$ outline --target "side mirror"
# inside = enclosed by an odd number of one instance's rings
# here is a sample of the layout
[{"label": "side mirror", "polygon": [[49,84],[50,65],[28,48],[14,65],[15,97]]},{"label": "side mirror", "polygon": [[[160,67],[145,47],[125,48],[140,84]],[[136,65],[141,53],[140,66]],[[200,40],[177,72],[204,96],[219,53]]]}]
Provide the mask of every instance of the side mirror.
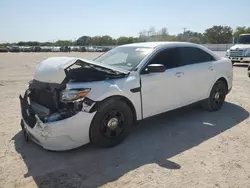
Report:
[{"label": "side mirror", "polygon": [[162,64],[151,64],[147,66],[143,72],[144,74],[147,73],[155,73],[164,72],[166,69],[164,65]]}]

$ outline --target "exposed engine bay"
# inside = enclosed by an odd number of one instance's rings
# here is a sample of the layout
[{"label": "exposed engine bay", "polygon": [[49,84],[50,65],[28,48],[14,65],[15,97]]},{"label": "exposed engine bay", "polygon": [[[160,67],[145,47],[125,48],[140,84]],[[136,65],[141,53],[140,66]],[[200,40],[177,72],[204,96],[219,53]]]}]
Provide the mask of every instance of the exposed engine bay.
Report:
[{"label": "exposed engine bay", "polygon": [[[70,117],[80,112],[83,108],[83,104],[90,106],[95,102],[85,97],[92,88],[70,89],[71,90],[66,89],[67,83],[78,83],[100,81],[111,79],[120,78],[126,76],[126,74],[112,70],[111,69],[92,64],[86,63],[78,59],[76,62],[65,69],[65,74],[66,76],[62,83],[53,83],[41,82],[34,79],[30,81],[24,97],[22,100],[27,100],[23,102],[27,102],[29,107],[39,118],[44,123],[48,122],[52,122],[62,120]],[[22,109],[22,110],[28,110],[26,109]]]}]

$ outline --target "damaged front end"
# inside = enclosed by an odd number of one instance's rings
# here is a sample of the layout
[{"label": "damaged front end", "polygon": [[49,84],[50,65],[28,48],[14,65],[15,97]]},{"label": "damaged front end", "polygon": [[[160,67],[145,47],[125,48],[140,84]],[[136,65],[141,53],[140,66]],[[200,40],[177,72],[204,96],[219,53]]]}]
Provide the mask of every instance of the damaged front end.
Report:
[{"label": "damaged front end", "polygon": [[[81,83],[100,81],[119,78],[126,76],[128,74],[97,65],[78,59],[69,58],[69,60],[65,59],[53,59],[54,61],[45,60],[38,68],[32,81],[30,81],[24,96],[20,96],[22,111],[24,121],[26,116],[30,117],[27,123],[28,123],[31,128],[36,120],[35,115],[44,123],[53,122],[65,119],[75,115],[81,111],[90,112],[91,108],[94,106],[95,102],[85,96],[91,91],[91,88],[75,88],[67,89],[67,83],[76,83],[83,84]],[[60,64],[55,60],[61,60],[65,64]],[[55,79],[53,81],[53,74],[55,75]],[[57,62],[58,66],[54,67]]]},{"label": "damaged front end", "polygon": [[25,135],[29,135],[28,138],[29,138],[46,149],[53,150],[65,150],[74,148],[80,146],[89,142],[89,128],[95,114],[97,101],[91,100],[88,96],[97,92],[95,82],[101,82],[124,77],[128,75],[128,73],[95,64],[81,59],[68,57],[60,57],[56,58],[49,58],[39,64],[37,68],[32,81],[31,80],[24,94],[19,96],[20,100],[22,118],[21,125]]},{"label": "damaged front end", "polygon": [[[89,107],[95,102],[85,97],[90,90],[91,89],[71,90],[65,90],[65,84],[58,84],[42,83],[38,81],[34,80],[29,83],[29,85],[24,96],[20,96],[21,104],[23,113],[23,117],[25,117],[25,110],[32,118],[32,113],[38,116],[40,120],[44,123],[52,122],[62,120],[70,117],[75,115],[83,109],[84,101],[87,101],[87,105],[85,105]],[[34,125],[31,121],[31,126]]]}]

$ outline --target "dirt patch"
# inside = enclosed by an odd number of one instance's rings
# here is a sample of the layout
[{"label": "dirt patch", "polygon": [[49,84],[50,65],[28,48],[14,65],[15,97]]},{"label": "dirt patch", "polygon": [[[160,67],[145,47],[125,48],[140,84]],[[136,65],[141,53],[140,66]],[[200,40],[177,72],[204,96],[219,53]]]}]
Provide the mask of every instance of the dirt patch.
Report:
[{"label": "dirt patch", "polygon": [[232,92],[227,97],[227,104],[218,112],[210,113],[195,107],[189,107],[160,115],[141,122],[135,130],[123,144],[111,149],[100,149],[89,145],[67,152],[49,152],[30,142],[26,143],[21,132],[20,123],[20,110],[18,98],[18,94],[23,91],[32,75],[37,63],[50,56],[77,56],[91,59],[99,53],[10,53],[0,55],[0,132],[0,187],[87,187],[179,187],[250,187],[250,122],[249,118],[250,104],[250,80],[247,76],[247,67],[234,65],[234,84]]}]

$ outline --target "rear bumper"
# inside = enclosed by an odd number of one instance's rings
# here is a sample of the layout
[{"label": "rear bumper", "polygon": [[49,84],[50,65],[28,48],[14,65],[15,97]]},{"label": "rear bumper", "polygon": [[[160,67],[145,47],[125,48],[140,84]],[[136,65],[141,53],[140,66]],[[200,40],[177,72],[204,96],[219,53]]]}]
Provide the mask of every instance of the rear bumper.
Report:
[{"label": "rear bumper", "polygon": [[[36,114],[34,114],[31,112],[27,112],[28,105],[27,101],[20,96],[20,101],[21,105],[22,115],[21,125],[23,130],[26,134],[28,138],[37,144],[48,150],[59,151],[68,150],[76,148],[85,144],[89,143],[90,139],[89,138],[89,131],[90,125],[95,113],[90,113],[81,111],[77,113],[77,114],[66,119],[54,122],[47,123],[43,123]],[[27,115],[24,114],[27,113]]]},{"label": "rear bumper", "polygon": [[243,62],[241,63],[247,62],[245,63],[250,62],[250,57],[228,57],[231,61],[236,62]]}]

